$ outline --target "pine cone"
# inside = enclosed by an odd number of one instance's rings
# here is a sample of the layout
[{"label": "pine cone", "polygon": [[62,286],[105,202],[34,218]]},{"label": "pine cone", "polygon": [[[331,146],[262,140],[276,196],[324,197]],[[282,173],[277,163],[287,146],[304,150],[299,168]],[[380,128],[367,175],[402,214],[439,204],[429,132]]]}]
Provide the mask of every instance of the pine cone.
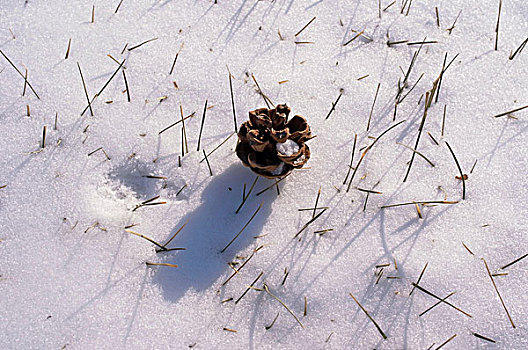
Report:
[{"label": "pine cone", "polygon": [[290,108],[283,104],[279,104],[274,109],[260,108],[249,112],[249,120],[242,124],[238,132],[238,141],[236,149],[237,156],[242,160],[243,164],[259,175],[269,178],[273,178],[286,176],[295,168],[300,168],[310,159],[310,149],[304,142],[311,138],[310,128],[305,118],[297,114],[288,121]]}]

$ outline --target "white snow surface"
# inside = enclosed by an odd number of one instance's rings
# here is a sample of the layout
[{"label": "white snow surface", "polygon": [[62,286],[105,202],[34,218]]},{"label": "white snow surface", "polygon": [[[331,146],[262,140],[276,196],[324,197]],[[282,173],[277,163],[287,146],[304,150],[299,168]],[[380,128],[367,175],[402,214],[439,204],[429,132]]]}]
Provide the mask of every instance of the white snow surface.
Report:
[{"label": "white snow surface", "polygon": [[[2,55],[0,61],[0,340],[1,349],[329,349],[435,349],[452,338],[442,349],[528,349],[528,257],[504,269],[500,268],[527,253],[527,109],[497,119],[493,116],[528,104],[528,52],[524,50],[511,60],[507,57],[528,37],[528,4],[523,0],[502,1],[498,47],[494,51],[498,1],[430,0],[415,1],[401,13],[402,1],[381,1],[381,19],[377,1],[211,0],[3,1],[0,7],[0,49],[30,82],[40,99],[24,84],[24,80]],[[208,156],[213,176],[202,158],[234,132],[227,65],[231,72],[237,123],[247,120],[247,112],[265,105],[251,75],[274,104],[288,101],[293,113],[305,115],[316,138],[310,140],[310,162],[279,183],[280,196],[274,186],[260,196],[255,195],[275,182],[260,177],[239,212],[235,212],[256,177],[235,156],[236,135]],[[437,103],[433,100],[420,135],[425,95],[440,74],[446,53],[449,66],[442,79]],[[447,300],[472,318],[443,303],[422,316],[418,316],[438,300],[418,289],[409,295],[426,264],[419,286],[441,298],[456,292]],[[88,105],[77,64],[81,67],[90,99],[106,84],[119,66],[108,54],[124,65],[92,104],[93,114],[80,112]],[[395,96],[412,59],[424,39],[436,42],[422,45],[409,77],[393,122]],[[125,230],[138,232],[163,245],[186,223],[168,246],[187,249],[158,253],[154,244]],[[180,105],[184,116],[195,115],[185,121],[188,151],[178,164],[182,151],[182,124],[158,133],[181,118]],[[384,205],[426,200],[458,203],[421,206],[422,219],[413,205],[379,208]],[[416,154],[407,181],[403,182],[413,150],[419,136],[417,150],[435,164],[435,168]],[[350,188],[344,183],[356,133],[357,137]],[[450,144],[464,174],[468,175],[464,200],[458,167],[446,144]],[[304,225],[323,210],[297,210],[314,207],[319,187],[321,191],[317,206],[329,208],[306,227]],[[511,324],[486,269],[487,264],[515,327]],[[355,297],[387,336],[386,340],[349,294]],[[198,138],[206,100],[208,104],[199,151]],[[259,207],[256,216],[227,249],[220,251],[237,235]],[[261,277],[239,302],[235,302],[261,273]],[[122,70],[126,75],[131,99],[128,103]],[[375,138],[400,121],[367,151]],[[41,149],[43,126],[47,126],[45,149]],[[175,264],[179,267],[149,265],[145,262]],[[378,83],[380,88],[366,131]],[[473,336],[473,332],[492,339],[494,343]],[[303,323],[302,327],[274,295]],[[313,17],[317,17],[305,30],[295,35]],[[151,205],[135,206],[156,196]],[[365,35],[344,45],[360,31]],[[325,119],[340,94],[335,110]],[[64,57],[71,38],[69,58]],[[264,282],[273,296],[262,290]]]}]

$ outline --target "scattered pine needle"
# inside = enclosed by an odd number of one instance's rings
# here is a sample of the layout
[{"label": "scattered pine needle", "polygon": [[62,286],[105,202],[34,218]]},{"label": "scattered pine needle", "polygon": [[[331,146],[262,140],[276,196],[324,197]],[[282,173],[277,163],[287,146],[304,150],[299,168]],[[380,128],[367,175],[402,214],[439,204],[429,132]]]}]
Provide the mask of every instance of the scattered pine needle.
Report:
[{"label": "scattered pine needle", "polygon": [[245,183],[244,185],[244,189],[242,201],[238,208],[236,209],[235,214],[239,214],[238,213],[245,203],[246,201],[249,197],[257,182],[259,178],[259,176],[257,175],[247,194],[245,192]]},{"label": "scattered pine needle", "polygon": [[370,128],[370,126],[371,120],[375,105],[378,95],[381,84],[382,83],[378,83],[377,88],[375,95],[370,112],[368,120],[367,127],[366,131],[368,132]]},{"label": "scattered pine needle", "polygon": [[167,249],[162,245],[150,238],[144,235],[128,229],[125,229],[125,232],[127,232],[142,238],[154,244],[160,248],[160,249],[165,250]]},{"label": "scattered pine needle", "polygon": [[423,315],[431,310],[435,307],[442,303],[443,302],[456,293],[457,292],[451,292],[451,293],[447,295],[447,296],[443,298],[421,313],[420,312],[419,317],[423,316]]},{"label": "scattered pine needle", "polygon": [[95,150],[89,153],[88,152],[88,156],[90,156],[97,152],[97,151],[102,150],[102,147],[100,147]]},{"label": "scattered pine needle", "polygon": [[363,31],[362,31],[357,34],[351,39],[342,45],[345,46],[346,46],[355,40],[359,37],[365,32]]},{"label": "scattered pine needle", "polygon": [[402,206],[420,204],[456,204],[460,202],[458,201],[414,201],[410,202],[402,203],[386,205],[379,207],[382,208],[388,208]]},{"label": "scattered pine needle", "polygon": [[440,349],[452,340],[458,335],[455,334],[452,336],[439,346],[434,350],[438,350]]},{"label": "scattered pine needle", "polygon": [[334,333],[333,330],[329,335],[325,341],[325,343],[327,343],[331,340],[330,339]]},{"label": "scattered pine needle", "polygon": [[258,196],[262,194],[268,190],[276,186],[276,185],[287,177],[289,176],[289,174],[281,178],[271,185],[262,190],[255,195],[256,196]]},{"label": "scattered pine needle", "polygon": [[502,267],[501,268],[501,269],[505,269],[527,257],[528,255],[528,253],[524,255],[507,264]]},{"label": "scattered pine needle", "polygon": [[517,54],[520,54],[528,42],[528,38],[526,38],[521,44],[513,53],[509,55],[509,60],[513,60]]},{"label": "scattered pine needle", "polygon": [[71,40],[72,40],[70,37],[68,44],[67,50],[65,56],[64,60],[65,59],[68,59],[70,51],[71,45]]},{"label": "scattered pine needle", "polygon": [[164,266],[176,268],[179,266],[175,264],[165,263],[156,263],[146,262],[146,265],[149,266]]},{"label": "scattered pine needle", "polygon": [[114,14],[118,14],[117,13],[120,7],[124,0],[120,0],[119,4],[118,5],[115,10]]},{"label": "scattered pine needle", "polygon": [[383,194],[382,192],[366,189],[361,188],[357,187],[356,188],[356,189],[362,192],[370,193],[375,194]]},{"label": "scattered pine needle", "polygon": [[118,72],[123,66],[126,61],[126,59],[123,59],[123,60],[118,67],[99,91],[100,92],[96,93],[92,99],[84,109],[81,113],[81,117],[85,113],[87,109],[91,107],[91,103],[93,103],[96,98],[102,94],[102,93],[106,88]]},{"label": "scattered pine needle", "polygon": [[460,10],[453,23],[450,28],[447,29],[447,30],[449,33],[450,36],[452,32],[455,28],[456,26],[456,23],[462,11],[463,10]]},{"label": "scattered pine needle", "polygon": [[277,314],[270,325],[269,326],[265,326],[265,329],[268,330],[272,328],[278,318],[280,314],[279,311]]},{"label": "scattered pine needle", "polygon": [[155,37],[157,38],[153,38],[145,41],[128,49],[129,52],[133,50],[142,46],[143,45],[156,40],[159,38]]},{"label": "scattered pine needle", "polygon": [[467,251],[472,255],[475,255],[464,243],[463,241],[462,244]]},{"label": "scattered pine needle", "polygon": [[169,75],[172,75],[173,71],[179,55],[179,52],[177,52],[174,59],[170,70]]},{"label": "scattered pine needle", "polygon": [[499,4],[497,21],[495,31],[496,35],[495,42],[494,50],[497,51],[498,49],[499,32],[499,28],[501,12],[502,4],[502,0],[499,0]]},{"label": "scattered pine needle", "polygon": [[[263,274],[263,272],[260,272],[260,273],[257,277],[247,288],[244,292],[235,302],[235,304],[239,304],[238,303],[247,293],[262,276]],[[272,324],[273,325],[274,321]],[[267,327],[266,329],[268,329]],[[270,327],[271,329],[271,326]]]},{"label": "scattered pine needle", "polygon": [[[435,167],[435,164],[431,161],[424,155],[418,151],[409,146],[406,145],[401,143],[397,142],[397,144],[403,146],[419,155],[420,156],[425,160],[433,167]],[[432,137],[430,134],[429,135]],[[434,141],[434,138],[433,139]]]},{"label": "scattered pine needle", "polygon": [[[221,143],[211,151],[212,152],[207,153],[207,157],[208,157],[214,152],[227,142],[232,136],[236,134],[236,132],[233,132]],[[204,158],[198,163],[202,163],[204,160],[205,162],[205,158]],[[193,114],[194,116],[194,113]]]},{"label": "scattered pine needle", "polygon": [[257,214],[262,207],[263,203],[264,202],[262,202],[245,225],[244,226],[234,237],[220,252],[222,253],[237,239],[244,230],[251,222]]},{"label": "scattered pine needle", "polygon": [[475,167],[478,161],[478,159],[476,159],[470,171],[470,174],[472,174],[474,169],[475,169]]},{"label": "scattered pine needle", "polygon": [[[257,252],[265,246],[260,246],[255,249],[254,249],[252,253],[244,262],[238,269],[239,270],[235,269],[234,273],[222,283],[222,286],[226,285],[234,276],[238,274],[243,267],[250,261],[255,254]],[[256,288],[252,287],[250,288],[254,289]]]},{"label": "scattered pine needle", "polygon": [[318,210],[328,209],[330,207],[323,206],[325,207],[320,207],[320,206],[316,208],[315,207],[309,208],[299,208],[298,211],[311,211],[315,209]]},{"label": "scattered pine needle", "polygon": [[321,192],[321,187],[320,185],[318,192],[315,203],[313,210],[312,219],[316,216],[317,207],[319,199]]},{"label": "scattered pine needle", "polygon": [[349,294],[361,309],[367,316],[372,322],[375,326],[384,339],[387,339],[387,337],[375,320],[372,318],[368,312],[350,292]]},{"label": "scattered pine needle", "polygon": [[123,77],[125,85],[125,87],[127,95],[127,101],[131,103],[130,92],[127,79],[125,72],[125,70],[122,70]]},{"label": "scattered pine needle", "polygon": [[460,173],[460,176],[462,181],[463,189],[462,198],[464,201],[465,197],[466,190],[464,174],[463,173],[459,163],[452,149],[447,141],[446,140],[446,144],[454,159],[458,169]]},{"label": "scattered pine needle", "polygon": [[[204,108],[204,112],[203,113],[201,125],[199,135],[197,149],[198,152],[200,148],[200,146],[201,138],[204,124],[205,120],[206,113],[207,109],[208,100],[206,100]],[[207,155],[206,158],[207,160]],[[204,154],[205,156],[205,153]]]},{"label": "scattered pine needle", "polygon": [[471,333],[476,337],[484,340],[489,342],[496,343],[496,341],[492,339],[479,334],[474,332]]},{"label": "scattered pine needle", "polygon": [[232,79],[232,75],[230,71],[228,66],[226,66],[228,71],[229,79],[230,94],[231,98],[232,108],[234,123],[234,128],[236,134],[238,129],[238,128],[236,116],[235,106],[233,90]]},{"label": "scattered pine needle", "polygon": [[439,42],[437,41],[423,41],[419,42],[408,42],[406,43],[408,46],[417,45],[434,44]]},{"label": "scattered pine needle", "polygon": [[401,40],[397,41],[387,41],[387,46],[391,47],[396,45],[403,44],[408,42],[408,40]]},{"label": "scattered pine needle", "polygon": [[357,134],[355,134],[354,139],[353,148],[352,150],[350,163],[348,167],[347,173],[344,182],[343,180],[343,185],[346,184],[347,181],[351,171],[354,158],[355,151],[356,147],[357,139]]},{"label": "scattered pine needle", "polygon": [[264,94],[264,93],[257,81],[253,73],[252,72],[251,76],[257,88],[257,90],[261,96],[262,96],[269,110],[270,108],[271,110],[270,103],[272,104],[274,108],[275,106],[268,96]]},{"label": "scattered pine needle", "polygon": [[27,68],[25,69],[24,84],[22,96],[25,96],[26,91],[27,81],[28,72]]},{"label": "scattered pine needle", "polygon": [[519,111],[524,109],[528,108],[528,105],[525,105],[525,106],[514,109],[500,114],[494,116],[494,118],[497,118],[505,116]]},{"label": "scattered pine needle", "polygon": [[[426,269],[428,265],[428,262],[427,262],[422,270],[416,283],[417,284],[419,284],[423,275],[424,274]],[[414,292],[415,288],[414,285],[410,293],[409,292],[409,297]]]},{"label": "scattered pine needle", "polygon": [[305,26],[294,35],[296,37],[302,33],[316,18],[315,15]]},{"label": "scattered pine needle", "polygon": [[318,214],[307,222],[301,229],[293,238],[294,239],[298,237],[308,226],[322,215],[327,209],[324,209]]},{"label": "scattered pine needle", "polygon": [[29,82],[27,79],[14,64],[5,54],[1,49],[0,52],[0,53],[10,64],[25,81],[37,98],[40,99],[39,95],[36,92],[33,87]]},{"label": "scattered pine needle", "polygon": [[189,220],[187,220],[174,234],[165,244],[163,244],[164,249],[166,249],[165,247],[180,233],[187,224],[188,224]]},{"label": "scattered pine needle", "polygon": [[414,161],[415,155],[417,152],[418,147],[421,136],[426,120],[430,106],[431,106],[432,100],[439,85],[440,78],[437,78],[433,83],[432,88],[428,91],[426,93],[423,116],[418,130],[418,133],[414,148],[413,149],[413,153],[405,176],[402,182],[406,182],[407,179],[410,173],[410,171]]},{"label": "scattered pine needle", "polygon": [[213,176],[213,173],[208,159],[206,153],[204,149],[202,149],[203,153],[204,156],[207,164],[210,175],[211,176]]},{"label": "scattered pine needle", "polygon": [[415,207],[419,218],[422,219],[423,217],[420,207],[420,205],[415,203]]},{"label": "scattered pine needle", "polygon": [[397,2],[395,1],[394,1],[391,3],[382,10],[384,12],[386,11]]},{"label": "scattered pine needle", "polygon": [[327,120],[335,109],[336,106],[343,94],[342,93],[341,91],[335,102],[332,103],[332,105],[331,109],[327,115],[325,119],[326,120]]},{"label": "scattered pine needle", "polygon": [[427,294],[433,297],[450,306],[456,310],[469,317],[472,318],[472,316],[468,313],[464,311],[450,303],[446,301],[432,293],[427,290],[419,285],[415,283],[412,283],[412,285],[426,294]]},{"label": "scattered pine needle", "polygon": [[506,276],[509,274],[506,272],[504,273],[496,273],[492,274],[492,277],[497,277]]},{"label": "scattered pine needle", "polygon": [[516,327],[505,304],[503,299],[499,292],[495,282],[492,275],[490,271],[487,263],[485,259],[482,259],[484,263],[488,274],[492,282],[493,286],[496,291],[499,298],[504,309],[511,324],[513,328],[517,328]]},{"label": "scattered pine needle", "polygon": [[162,133],[176,125],[181,122],[188,119],[189,118],[194,117],[195,113],[193,111],[193,113],[182,119],[181,119],[165,128],[158,133],[158,134],[162,134]]},{"label": "scattered pine needle", "polygon": [[304,328],[303,324],[301,322],[297,317],[285,303],[281,301],[278,297],[271,293],[268,286],[264,282],[263,286],[264,290],[267,293],[280,303],[294,318],[301,327]]},{"label": "scattered pine needle", "polygon": [[391,130],[396,127],[405,122],[405,120],[403,120],[393,125],[380,134],[373,142],[373,143],[368,146],[363,152],[355,167],[346,191],[347,192],[349,191],[352,181],[362,161],[366,155],[369,150],[376,144],[378,140]]},{"label": "scattered pine needle", "polygon": [[41,144],[41,148],[45,148],[46,140],[46,135],[47,127],[45,124],[43,127],[42,141]]}]

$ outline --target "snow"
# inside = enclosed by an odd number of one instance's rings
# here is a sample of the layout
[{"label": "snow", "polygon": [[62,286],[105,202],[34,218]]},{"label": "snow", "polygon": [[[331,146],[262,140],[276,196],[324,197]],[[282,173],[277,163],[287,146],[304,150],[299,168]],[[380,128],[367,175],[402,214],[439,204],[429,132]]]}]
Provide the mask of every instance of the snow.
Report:
[{"label": "snow", "polygon": [[[0,59],[0,311],[0,349],[184,348],[207,349],[296,349],[309,347],[325,349],[420,349],[435,348],[456,334],[444,349],[528,349],[527,258],[504,269],[500,268],[526,254],[528,217],[526,109],[497,119],[492,116],[528,104],[528,52],[524,51],[511,60],[507,57],[527,38],[528,8],[525,1],[502,1],[498,50],[494,50],[498,1],[413,1],[408,15],[400,13],[401,0],[378,15],[378,1],[231,1],[123,1],[115,14],[119,1],[33,1],[5,2],[0,7],[0,49],[19,69],[40,96],[38,100],[22,78],[2,55]],[[212,153],[234,131],[228,69],[231,73],[237,121],[240,126],[249,111],[266,105],[251,76],[274,104],[287,100],[294,114],[305,115],[316,138],[309,140],[310,162],[279,182],[280,195],[274,187],[256,196],[275,181],[260,178],[250,193],[255,177],[235,156],[236,135]],[[442,78],[438,102],[431,105],[416,150],[436,164],[434,168],[416,154],[407,182],[403,182],[413,151],[397,143],[414,148],[424,110],[424,96],[439,75],[447,52],[447,63],[457,56]],[[394,103],[398,87],[419,45],[387,45],[387,41],[421,42],[424,38],[438,43],[424,44],[410,73],[403,100],[393,121]],[[420,290],[409,293],[427,263],[419,285],[442,298],[456,291],[447,301],[473,316],[471,318],[442,303],[420,318],[419,314],[438,301]],[[108,55],[125,64],[92,104],[94,115],[81,114],[87,103],[77,63],[81,66],[90,99],[104,86],[119,66]],[[380,209],[383,205],[430,200],[459,203],[421,206],[422,219],[413,205]],[[252,289],[235,302],[262,272],[254,287],[260,290],[264,284],[302,321],[303,329],[277,300],[264,291]],[[156,245],[125,230],[138,232],[163,245],[185,224],[167,247],[187,249],[156,253]],[[182,157],[182,123],[159,134],[162,129],[195,112],[185,123],[189,152]],[[464,201],[458,168],[445,142],[450,144],[463,171],[468,176]],[[350,190],[344,185],[356,133],[357,139]],[[514,323],[513,328],[488,275],[483,258],[489,266],[495,282]],[[387,336],[386,341],[348,293],[354,295]],[[313,207],[321,187],[317,206],[329,208],[292,239],[314,216]],[[206,100],[208,104],[199,151],[197,145]],[[401,120],[401,124],[387,132],[362,156],[374,139]],[[122,70],[126,74],[131,99],[128,103]],[[47,126],[46,147],[41,149],[43,126]],[[343,46],[361,30],[366,35]],[[145,262],[175,264],[179,267],[149,265]],[[296,37],[295,33],[316,16],[315,20]],[[496,344],[477,338],[474,333],[493,339]],[[223,253],[219,252],[240,232],[239,236]],[[205,149],[213,176],[202,156]],[[439,9],[440,29],[436,22],[435,7]],[[381,88],[372,110],[378,82]],[[244,192],[248,196],[237,214]],[[325,119],[340,94],[335,110]],[[365,128],[372,108],[370,130]],[[460,13],[452,32],[447,31]],[[381,1],[382,10],[392,1]],[[72,46],[65,60],[69,38]]]},{"label": "snow", "polygon": [[290,156],[298,152],[299,150],[299,145],[294,141],[289,139],[282,143],[277,143],[276,147],[279,153],[286,156]]},{"label": "snow", "polygon": [[282,173],[284,169],[284,164],[282,161],[277,168],[275,170],[271,171],[271,174],[274,175],[278,175],[282,174]]}]

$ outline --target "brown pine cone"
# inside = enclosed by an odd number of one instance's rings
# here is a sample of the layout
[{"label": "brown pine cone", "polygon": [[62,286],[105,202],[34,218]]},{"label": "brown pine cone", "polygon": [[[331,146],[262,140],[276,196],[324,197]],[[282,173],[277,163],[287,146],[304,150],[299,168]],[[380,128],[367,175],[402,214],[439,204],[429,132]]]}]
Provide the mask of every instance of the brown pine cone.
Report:
[{"label": "brown pine cone", "polygon": [[288,175],[295,168],[300,168],[310,159],[310,149],[304,142],[311,138],[311,131],[306,119],[300,115],[296,115],[288,121],[290,110],[288,106],[281,104],[272,109],[260,108],[249,112],[249,120],[242,124],[238,132],[238,141],[236,149],[237,156],[242,160],[243,164],[259,175],[269,178],[274,178]]}]

